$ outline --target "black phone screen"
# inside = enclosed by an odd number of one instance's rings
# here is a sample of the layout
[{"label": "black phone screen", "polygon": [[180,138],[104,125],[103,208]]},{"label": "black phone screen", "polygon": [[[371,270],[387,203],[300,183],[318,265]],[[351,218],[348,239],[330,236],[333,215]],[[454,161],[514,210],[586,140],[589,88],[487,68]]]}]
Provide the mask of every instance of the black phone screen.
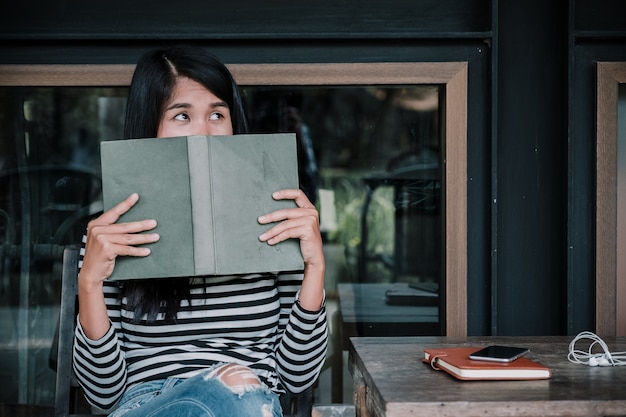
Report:
[{"label": "black phone screen", "polygon": [[510,346],[491,345],[469,355],[470,359],[504,362],[510,362],[524,355],[529,351],[527,348]]}]

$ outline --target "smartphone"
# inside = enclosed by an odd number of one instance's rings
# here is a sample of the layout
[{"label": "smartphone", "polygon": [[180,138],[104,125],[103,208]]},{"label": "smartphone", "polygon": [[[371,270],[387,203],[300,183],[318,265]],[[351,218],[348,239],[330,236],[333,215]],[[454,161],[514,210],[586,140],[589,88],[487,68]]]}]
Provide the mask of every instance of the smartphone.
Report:
[{"label": "smartphone", "polygon": [[511,362],[529,352],[529,349],[521,347],[492,345],[470,354],[469,358],[475,360],[502,362]]}]

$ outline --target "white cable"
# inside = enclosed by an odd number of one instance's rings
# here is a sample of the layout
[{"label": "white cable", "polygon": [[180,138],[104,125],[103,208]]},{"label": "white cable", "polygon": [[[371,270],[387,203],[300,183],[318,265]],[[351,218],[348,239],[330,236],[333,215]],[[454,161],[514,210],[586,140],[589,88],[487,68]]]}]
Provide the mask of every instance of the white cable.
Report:
[{"label": "white cable", "polygon": [[[605,342],[598,336],[591,332],[585,331],[580,333],[570,342],[569,347],[568,360],[573,363],[583,364],[590,366],[621,366],[626,365],[626,352],[619,352],[611,353]],[[576,343],[585,340],[590,342],[589,346],[586,351],[582,350],[576,349]],[[594,347],[599,346],[603,352],[593,352]]]}]

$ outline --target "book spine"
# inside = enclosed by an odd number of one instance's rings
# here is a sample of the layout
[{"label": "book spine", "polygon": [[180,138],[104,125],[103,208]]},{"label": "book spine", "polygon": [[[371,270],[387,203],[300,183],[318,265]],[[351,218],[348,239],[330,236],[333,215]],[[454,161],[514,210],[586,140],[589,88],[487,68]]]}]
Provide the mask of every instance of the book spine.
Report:
[{"label": "book spine", "polygon": [[210,161],[210,142],[208,136],[188,136],[187,141],[192,215],[193,229],[193,246],[195,269],[195,275],[202,275],[215,274],[216,261],[215,256],[213,215],[211,202],[212,196],[212,183]]}]

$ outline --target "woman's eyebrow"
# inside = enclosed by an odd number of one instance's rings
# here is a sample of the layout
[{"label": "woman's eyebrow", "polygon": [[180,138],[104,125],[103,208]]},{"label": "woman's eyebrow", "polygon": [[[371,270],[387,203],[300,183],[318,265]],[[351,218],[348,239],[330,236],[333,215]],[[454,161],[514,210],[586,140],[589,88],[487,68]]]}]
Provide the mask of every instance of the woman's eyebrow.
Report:
[{"label": "woman's eyebrow", "polygon": [[215,102],[211,104],[211,107],[215,108],[218,107],[223,107],[228,108],[228,104],[227,103],[223,101],[218,101],[220,102]]},{"label": "woman's eyebrow", "polygon": [[191,104],[187,103],[172,103],[172,104],[165,108],[166,111],[174,109],[185,108],[190,108],[191,106]]},{"label": "woman's eyebrow", "polygon": [[[189,108],[193,106],[189,103],[183,103],[173,103],[167,107],[166,106],[166,111],[174,109]],[[214,102],[210,104],[211,109],[212,108],[216,108],[221,107],[228,108],[228,104],[226,102],[222,101],[217,101],[219,102]]]}]

